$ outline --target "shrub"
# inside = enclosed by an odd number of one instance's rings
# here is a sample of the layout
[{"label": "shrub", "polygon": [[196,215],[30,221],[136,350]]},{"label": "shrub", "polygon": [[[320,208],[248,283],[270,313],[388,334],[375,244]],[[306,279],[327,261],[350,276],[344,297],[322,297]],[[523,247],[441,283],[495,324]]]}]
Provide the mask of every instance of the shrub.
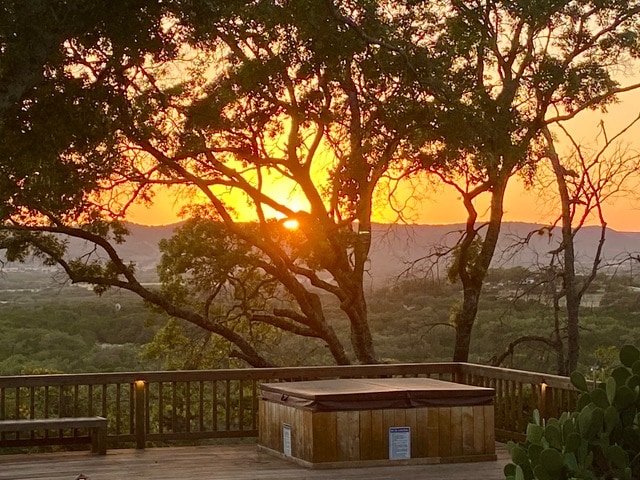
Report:
[{"label": "shrub", "polygon": [[581,393],[576,412],[564,412],[559,419],[540,420],[539,412],[534,412],[533,420],[527,427],[524,445],[509,442],[508,447],[513,461],[505,467],[505,477],[509,480],[619,479],[628,480],[640,478],[640,349],[627,344],[620,351],[620,363],[606,380],[590,389],[584,375],[575,371],[571,376],[572,383]]}]

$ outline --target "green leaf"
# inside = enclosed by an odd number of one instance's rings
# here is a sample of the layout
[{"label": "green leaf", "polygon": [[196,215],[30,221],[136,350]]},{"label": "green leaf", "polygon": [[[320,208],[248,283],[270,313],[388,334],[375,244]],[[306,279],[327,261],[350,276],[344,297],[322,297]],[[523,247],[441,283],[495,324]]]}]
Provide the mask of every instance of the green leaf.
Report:
[{"label": "green leaf", "polygon": [[604,410],[598,407],[593,409],[592,416],[592,421],[587,432],[588,438],[593,438],[597,436],[603,429],[604,425]]},{"label": "green leaf", "polygon": [[560,430],[558,426],[552,424],[547,426],[545,430],[544,436],[548,442],[550,446],[558,450],[562,449],[562,435]]},{"label": "green leaf", "polygon": [[503,471],[506,478],[507,477],[515,477],[516,471],[516,465],[512,463],[507,463],[509,464],[506,464]]},{"label": "green leaf", "polygon": [[616,393],[616,382],[612,377],[607,380],[606,392],[601,388],[594,388],[591,394],[591,401],[598,407],[603,408],[607,408],[613,402],[613,398]]},{"label": "green leaf", "polygon": [[577,451],[582,443],[582,437],[576,432],[572,432],[567,438],[565,444],[565,452],[571,453]]},{"label": "green leaf", "polygon": [[565,453],[564,458],[564,464],[569,470],[574,471],[578,469],[578,465],[576,455],[572,452],[568,452],[570,453]]},{"label": "green leaf", "polygon": [[586,433],[592,421],[593,417],[592,410],[588,406],[583,408],[580,412],[578,416],[578,427],[579,431],[582,435],[586,437]]},{"label": "green leaf", "polygon": [[529,459],[526,451],[521,446],[517,445],[510,450],[511,454],[512,460],[517,466],[529,463]]},{"label": "green leaf", "polygon": [[570,378],[572,384],[579,390],[584,392],[588,391],[587,382],[585,377],[581,372],[575,371],[571,373]]},{"label": "green leaf", "polygon": [[637,446],[636,451],[638,456],[636,461],[640,462],[640,429],[630,426],[626,426],[623,431],[623,442],[628,445]]},{"label": "green leaf", "polygon": [[591,397],[590,393],[585,392],[579,396],[577,404],[577,411],[581,411],[591,403]]},{"label": "green leaf", "polygon": [[604,419],[606,432],[609,433],[620,423],[620,419],[618,411],[614,406],[611,405],[604,410]]},{"label": "green leaf", "polygon": [[540,455],[540,464],[544,466],[547,471],[553,474],[557,474],[561,471],[564,461],[562,454],[558,451],[552,448],[549,448],[542,451]]},{"label": "green leaf", "polygon": [[528,447],[527,451],[530,463],[533,464],[537,464],[539,461],[540,453],[546,448],[541,445],[532,444]]},{"label": "green leaf", "polygon": [[[634,374],[630,376],[627,380],[627,386],[633,390],[637,387],[639,387],[640,385],[640,374],[635,374],[634,372]],[[635,366],[637,363],[640,367],[640,361],[633,365]]]},{"label": "green leaf", "polygon": [[593,451],[589,451],[584,458],[583,465],[583,466],[588,467],[589,467],[592,465],[594,456]]},{"label": "green leaf", "polygon": [[635,409],[631,408],[626,408],[618,411],[621,423],[625,427],[629,427],[633,425],[636,420],[636,424],[640,424],[638,421],[637,423],[636,413]]},{"label": "green leaf", "polygon": [[533,419],[535,424],[537,425],[541,425],[541,422],[540,413],[538,409],[535,409],[533,412]]},{"label": "green leaf", "polygon": [[630,371],[626,368],[622,366],[619,366],[612,371],[611,375],[615,380],[618,386],[625,385],[627,380],[631,375]]},{"label": "green leaf", "polygon": [[564,441],[566,442],[568,437],[571,433],[575,432],[575,425],[573,419],[569,418],[568,417],[566,421],[562,423],[562,430]]},{"label": "green leaf", "polygon": [[640,360],[640,350],[632,345],[625,345],[621,348],[619,356],[621,363],[630,369],[634,363]]},{"label": "green leaf", "polygon": [[618,468],[622,469],[626,468],[629,464],[629,457],[625,450],[618,445],[613,445],[608,448],[607,452],[607,456],[608,460],[612,463]]},{"label": "green leaf", "polygon": [[631,405],[635,403],[637,399],[637,393],[633,390],[631,390],[628,386],[624,385],[617,389],[614,401],[614,405],[620,410],[624,409]]},{"label": "green leaf", "polygon": [[602,429],[604,422],[604,410],[596,406],[595,408],[585,407],[578,415],[578,426],[581,435],[588,440],[594,438]]},{"label": "green leaf", "polygon": [[539,480],[555,480],[559,477],[553,475],[547,471],[543,465],[541,464],[540,464],[535,467],[533,471],[536,479]]},{"label": "green leaf", "polygon": [[537,424],[529,423],[527,427],[526,434],[527,441],[537,445],[541,444],[541,442],[544,432],[543,428]]},{"label": "green leaf", "polygon": [[524,477],[527,480],[534,480],[533,468],[532,468],[530,464],[526,464],[521,466]]}]

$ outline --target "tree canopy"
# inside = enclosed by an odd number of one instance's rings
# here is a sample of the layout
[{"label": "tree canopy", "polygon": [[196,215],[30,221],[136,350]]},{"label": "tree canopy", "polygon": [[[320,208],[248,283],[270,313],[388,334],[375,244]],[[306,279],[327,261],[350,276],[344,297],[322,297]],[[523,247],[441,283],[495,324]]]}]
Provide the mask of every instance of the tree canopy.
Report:
[{"label": "tree canopy", "polygon": [[[157,23],[168,44],[137,59],[117,57],[112,40],[102,37],[90,48],[66,48],[75,40],[67,39],[58,47],[66,52],[54,80],[66,104],[85,106],[90,111],[74,110],[75,124],[68,124],[70,137],[60,139],[60,148],[42,145],[53,158],[37,160],[52,170],[48,173],[17,159],[19,141],[6,142],[8,163],[25,166],[23,179],[10,175],[15,196],[4,203],[15,208],[5,214],[5,244],[10,257],[18,258],[31,248],[63,266],[72,280],[93,283],[100,289],[113,286],[134,290],[152,303],[226,338],[238,348],[235,354],[255,365],[269,364],[242,335],[238,327],[211,317],[209,306],[223,287],[246,289],[270,286],[272,294],[294,300],[295,307],[273,309],[234,301],[245,319],[325,341],[337,363],[350,363],[349,354],[325,318],[318,294],[311,286],[336,296],[350,324],[353,354],[359,362],[377,361],[366,316],[363,282],[370,237],[372,203],[377,182],[399,159],[412,125],[400,111],[415,112],[420,106],[409,101],[411,91],[398,75],[401,68],[386,49],[376,49],[345,25],[338,13],[322,4],[301,1],[289,4],[229,2],[216,10],[206,2],[178,2]],[[217,230],[221,240],[239,248],[231,265],[208,258],[210,269],[217,269],[206,287],[194,280],[199,271],[197,254],[187,256],[176,243],[166,246],[163,276],[167,280],[165,293],[151,292],[137,282],[132,266],[126,264],[108,242],[109,234],[116,242],[124,232],[113,220],[122,218],[130,202],[147,197],[155,185],[179,187],[194,197],[196,221],[191,230],[185,227],[177,236],[196,235],[199,229]],[[108,255],[107,263],[92,259],[65,259],[63,244],[45,233],[73,235],[95,243]],[[16,104],[24,118],[15,125],[16,136],[20,136],[25,123],[34,122],[44,131],[52,129],[45,115]],[[192,301],[187,305],[168,291],[179,283],[179,277],[187,277]],[[370,24],[383,31],[387,26],[371,3],[352,9],[370,15]],[[298,233],[287,232],[278,219],[295,218],[299,224]],[[49,121],[59,122],[64,111],[48,104]],[[239,220],[238,213],[249,210],[255,226]],[[290,199],[300,195],[303,209],[291,208]],[[429,118],[414,114],[413,125]],[[176,254],[181,256],[180,268],[173,264]],[[46,186],[31,178],[44,176]]]},{"label": "tree canopy", "polygon": [[[504,195],[511,178],[518,173],[530,183],[539,162],[548,156],[548,143],[544,135],[548,127],[571,118],[588,109],[606,108],[620,93],[637,88],[637,84],[620,86],[615,75],[620,68],[638,55],[638,14],[640,6],[634,2],[451,2],[443,32],[436,43],[454,60],[445,84],[448,88],[444,110],[438,117],[439,143],[427,143],[429,148],[418,156],[420,167],[458,190],[467,213],[466,229],[453,253],[449,276],[459,279],[463,290],[463,301],[454,319],[457,332],[453,360],[464,361],[468,359],[470,340],[484,280],[495,253],[504,211]],[[478,222],[478,198],[490,196],[488,221]]]},{"label": "tree canopy", "polygon": [[[456,273],[463,285],[464,303],[455,321],[458,333],[454,359],[465,360],[482,284],[494,252],[502,217],[504,192],[513,174],[531,171],[544,155],[542,130],[546,125],[608,103],[622,90],[612,75],[615,68],[637,54],[637,2],[520,2],[310,1],[227,1],[114,2],[97,7],[89,2],[44,1],[8,3],[0,9],[0,136],[1,246],[12,260],[34,253],[63,268],[72,281],[94,284],[98,292],[111,287],[127,288],[168,313],[208,330],[233,345],[232,354],[257,367],[272,364],[255,340],[274,328],[324,341],[336,363],[377,362],[363,288],[371,239],[371,218],[380,187],[423,171],[458,187],[469,213],[466,231],[456,251]],[[190,199],[186,223],[163,247],[162,290],[149,289],[137,280],[134,267],[113,246],[127,233],[121,222],[132,203],[150,201],[158,188],[169,188]],[[319,291],[336,298],[351,332],[348,346],[325,315]],[[65,235],[95,244],[96,250],[80,259],[66,256]],[[486,226],[478,226],[474,200],[483,191],[492,194],[491,217]],[[294,218],[300,227],[292,232],[282,224]],[[33,33],[33,17],[49,14]]]}]

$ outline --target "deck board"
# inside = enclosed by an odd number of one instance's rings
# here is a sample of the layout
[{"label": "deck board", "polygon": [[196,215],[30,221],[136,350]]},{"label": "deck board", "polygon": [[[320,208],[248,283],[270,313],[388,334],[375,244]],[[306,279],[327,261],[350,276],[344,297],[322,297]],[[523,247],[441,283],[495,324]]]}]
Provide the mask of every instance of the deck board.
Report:
[{"label": "deck board", "polygon": [[324,470],[310,470],[258,451],[255,445],[249,444],[188,447],[152,448],[144,450],[109,450],[106,456],[92,455],[86,452],[71,452],[35,454],[13,454],[0,456],[0,480],[74,480],[82,473],[90,480],[114,480],[124,478],[159,480],[194,480],[198,479],[239,480],[261,479],[268,480],[332,479],[357,480],[390,480],[400,478],[427,478],[431,480],[465,480],[476,478],[487,480],[503,480],[503,466],[510,460],[504,444],[496,444],[497,462],[488,462],[429,465],[393,466]]}]

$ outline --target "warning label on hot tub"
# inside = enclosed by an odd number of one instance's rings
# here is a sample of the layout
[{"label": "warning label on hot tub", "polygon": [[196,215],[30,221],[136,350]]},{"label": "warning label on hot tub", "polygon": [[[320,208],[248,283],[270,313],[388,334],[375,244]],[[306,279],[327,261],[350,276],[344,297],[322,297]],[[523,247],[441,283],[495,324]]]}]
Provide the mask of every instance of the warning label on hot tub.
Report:
[{"label": "warning label on hot tub", "polygon": [[291,429],[291,425],[284,423],[282,425],[283,451],[284,455],[288,457],[292,457],[292,452]]},{"label": "warning label on hot tub", "polygon": [[411,457],[410,434],[410,427],[389,427],[389,460],[410,459]]}]

